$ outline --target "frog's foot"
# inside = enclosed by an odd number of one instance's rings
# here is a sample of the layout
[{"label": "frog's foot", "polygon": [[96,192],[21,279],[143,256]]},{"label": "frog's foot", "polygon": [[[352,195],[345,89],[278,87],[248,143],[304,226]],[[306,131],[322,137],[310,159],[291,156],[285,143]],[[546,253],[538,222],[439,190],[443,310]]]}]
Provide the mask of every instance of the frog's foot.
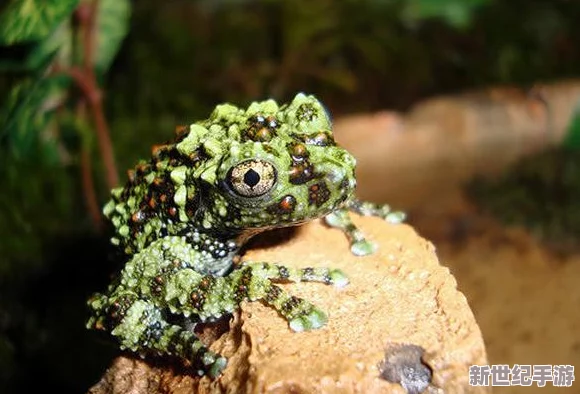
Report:
[{"label": "frog's foot", "polygon": [[405,213],[401,211],[392,211],[389,205],[385,204],[377,204],[356,199],[354,199],[348,202],[347,208],[348,210],[356,213],[363,216],[374,216],[379,217],[390,223],[394,224],[398,224],[404,221],[406,217]]},{"label": "frog's foot", "polygon": [[261,300],[278,311],[289,323],[291,329],[298,332],[321,328],[328,320],[326,314],[321,310],[307,301],[289,294],[271,281],[287,281],[298,282],[305,281],[332,284],[338,287],[342,287],[349,283],[346,276],[341,270],[324,268],[295,268],[260,262],[252,262],[245,265],[240,271],[247,271],[241,275],[247,277],[245,286],[248,290],[247,298],[253,301]]},{"label": "frog's foot", "polygon": [[263,299],[265,303],[273,307],[288,321],[290,328],[294,331],[299,332],[311,330],[320,328],[324,326],[328,320],[327,315],[321,310],[312,304],[298,297],[292,296],[276,285],[271,284]]},{"label": "frog's foot", "polygon": [[376,251],[376,245],[370,241],[367,240],[361,230],[356,227],[352,221],[347,210],[345,209],[341,209],[331,213],[325,217],[325,222],[330,226],[339,229],[345,233],[350,243],[350,249],[353,254],[357,256],[363,256],[371,254]]},{"label": "frog's foot", "polygon": [[99,323],[108,325],[107,329],[119,339],[122,348],[131,350],[138,353],[153,353],[161,355],[173,355],[190,361],[199,376],[208,375],[214,378],[220,375],[227,364],[227,359],[207,349],[194,332],[183,327],[168,323],[159,309],[152,303],[138,298],[132,294],[124,294],[107,300],[107,304],[98,305],[104,298],[95,298],[88,303],[90,307],[103,311],[107,314],[102,318],[89,320],[88,326],[98,328]]},{"label": "frog's foot", "polygon": [[350,243],[351,253],[358,256],[363,256],[371,254],[375,252],[377,247],[373,242],[367,240],[361,230],[356,227],[349,215],[349,210],[364,216],[376,216],[381,218],[390,223],[401,223],[405,218],[405,213],[398,211],[391,211],[389,205],[380,205],[368,202],[364,202],[357,200],[353,200],[348,203],[347,207],[334,211],[325,217],[325,222],[330,226],[339,229],[345,233]]}]

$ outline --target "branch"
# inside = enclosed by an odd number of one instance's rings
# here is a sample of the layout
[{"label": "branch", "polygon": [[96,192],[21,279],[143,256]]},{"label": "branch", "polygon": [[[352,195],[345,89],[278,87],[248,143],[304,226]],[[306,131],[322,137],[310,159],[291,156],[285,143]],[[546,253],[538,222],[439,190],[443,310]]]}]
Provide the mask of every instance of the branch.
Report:
[{"label": "branch", "polygon": [[113,152],[109,129],[104,112],[102,102],[102,93],[98,85],[93,66],[94,52],[96,18],[98,7],[98,0],[94,0],[87,3],[81,4],[77,9],[75,14],[79,22],[83,39],[83,62],[82,69],[75,67],[63,71],[72,77],[83,93],[88,103],[94,120],[97,137],[101,154],[106,172],[107,185],[110,188],[116,187],[119,183]]}]

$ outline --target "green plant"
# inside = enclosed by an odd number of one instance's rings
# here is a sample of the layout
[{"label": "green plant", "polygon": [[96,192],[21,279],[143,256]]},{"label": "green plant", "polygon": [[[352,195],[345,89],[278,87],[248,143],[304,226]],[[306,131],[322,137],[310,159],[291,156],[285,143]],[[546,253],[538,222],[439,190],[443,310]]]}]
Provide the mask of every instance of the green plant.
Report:
[{"label": "green plant", "polygon": [[[83,337],[84,301],[86,297],[84,285],[71,284],[70,278],[77,280],[103,264],[105,253],[98,253],[100,246],[89,252],[95,259],[77,257],[100,243],[86,234],[101,224],[97,191],[99,182],[93,179],[94,150],[98,142],[108,188],[117,184],[117,177],[101,93],[101,86],[128,28],[130,0],[12,0],[0,6],[0,177],[3,183],[0,198],[0,369],[0,392],[22,392],[24,387],[58,387],[60,392],[66,387],[75,392],[86,389],[86,381],[95,379],[95,369],[87,368],[80,358],[89,341]],[[57,356],[72,336],[76,342],[66,358]],[[31,381],[29,373],[35,369],[35,378]],[[91,360],[100,360],[99,354]]]},{"label": "green plant", "polygon": [[82,173],[84,195],[95,224],[100,224],[100,216],[93,182],[90,153],[94,134],[98,143],[109,189],[117,185],[118,181],[108,127],[104,112],[100,83],[111,64],[127,31],[130,8],[129,0],[12,0],[4,7],[0,16],[0,68],[4,98],[0,111],[0,118],[2,149],[14,160],[26,161],[34,156],[38,163],[67,165],[72,160],[79,160]]}]

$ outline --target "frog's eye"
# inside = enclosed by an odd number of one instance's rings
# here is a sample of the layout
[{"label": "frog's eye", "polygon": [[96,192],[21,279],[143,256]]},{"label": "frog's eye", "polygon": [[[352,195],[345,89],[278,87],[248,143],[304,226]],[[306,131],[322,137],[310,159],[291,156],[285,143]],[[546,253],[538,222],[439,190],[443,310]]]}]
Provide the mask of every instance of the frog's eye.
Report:
[{"label": "frog's eye", "polygon": [[227,178],[227,182],[234,193],[244,197],[256,197],[264,195],[272,189],[276,181],[277,175],[276,170],[272,164],[266,161],[257,159],[243,161],[230,169]]}]

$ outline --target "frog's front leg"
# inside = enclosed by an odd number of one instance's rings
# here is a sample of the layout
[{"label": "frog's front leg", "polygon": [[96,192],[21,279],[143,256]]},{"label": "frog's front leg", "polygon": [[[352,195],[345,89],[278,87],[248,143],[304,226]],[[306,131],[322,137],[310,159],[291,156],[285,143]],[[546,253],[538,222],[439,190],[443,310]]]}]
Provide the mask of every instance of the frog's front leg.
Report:
[{"label": "frog's front leg", "polygon": [[363,216],[375,216],[383,219],[390,223],[401,223],[405,218],[405,214],[400,211],[391,211],[390,206],[385,204],[383,205],[353,199],[348,202],[346,206],[331,213],[325,217],[325,222],[332,227],[338,228],[344,232],[350,243],[350,247],[351,251],[354,255],[361,256],[372,254],[376,249],[376,245],[366,239],[364,235],[355,225],[352,221],[349,215],[349,210]]}]

